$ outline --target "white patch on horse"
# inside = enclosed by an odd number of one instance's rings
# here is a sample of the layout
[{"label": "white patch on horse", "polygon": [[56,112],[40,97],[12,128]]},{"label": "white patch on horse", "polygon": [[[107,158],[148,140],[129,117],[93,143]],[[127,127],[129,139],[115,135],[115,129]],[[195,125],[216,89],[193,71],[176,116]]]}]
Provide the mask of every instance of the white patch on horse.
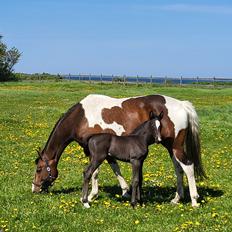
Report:
[{"label": "white patch on horse", "polygon": [[104,108],[109,109],[116,106],[121,108],[124,101],[128,99],[129,98],[125,98],[117,99],[102,95],[94,94],[90,94],[80,102],[85,112],[85,117],[86,117],[88,121],[89,127],[93,127],[97,124],[100,125],[103,130],[106,129],[112,129],[118,135],[122,135],[122,133],[126,131],[125,130],[123,126],[119,124],[114,121],[113,123],[109,124],[105,123],[102,118],[102,111]]},{"label": "white patch on horse", "polygon": [[174,125],[175,133],[175,137],[177,136],[180,130],[185,129],[187,128],[188,124],[188,117],[184,107],[182,101],[166,96],[162,96],[165,98],[166,102],[166,104],[165,104],[168,110],[168,116],[173,123]]}]

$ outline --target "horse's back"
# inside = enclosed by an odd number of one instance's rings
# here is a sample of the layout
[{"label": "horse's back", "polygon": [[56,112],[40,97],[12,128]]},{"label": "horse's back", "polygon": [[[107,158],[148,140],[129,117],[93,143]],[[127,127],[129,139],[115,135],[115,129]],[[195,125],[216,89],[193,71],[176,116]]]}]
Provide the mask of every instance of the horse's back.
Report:
[{"label": "horse's back", "polygon": [[165,116],[162,121],[164,125],[169,127],[167,135],[168,137],[172,134],[176,137],[181,130],[188,128],[188,113],[186,109],[184,102],[174,98],[158,94],[154,95],[142,96],[126,98],[113,98],[108,96],[95,94],[90,94],[81,101],[82,106],[84,111],[84,117],[86,118],[88,127],[87,130],[83,130],[86,136],[88,131],[90,132],[103,133],[105,132],[114,133],[118,135],[127,135],[132,132],[135,128],[145,121],[149,119],[149,114],[151,110],[157,113],[164,111]]}]

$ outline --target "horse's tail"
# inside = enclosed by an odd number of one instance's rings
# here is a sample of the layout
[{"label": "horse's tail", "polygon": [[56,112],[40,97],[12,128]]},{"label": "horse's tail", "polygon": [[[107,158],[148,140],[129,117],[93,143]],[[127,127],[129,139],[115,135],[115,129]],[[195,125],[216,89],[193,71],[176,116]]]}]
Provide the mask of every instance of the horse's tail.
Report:
[{"label": "horse's tail", "polygon": [[201,150],[199,134],[199,123],[198,116],[195,110],[193,104],[188,101],[183,101],[182,103],[184,108],[187,113],[188,117],[188,126],[187,135],[185,139],[185,149],[187,156],[194,164],[194,169],[197,176],[201,178],[206,177],[206,175],[202,164],[201,155]]}]

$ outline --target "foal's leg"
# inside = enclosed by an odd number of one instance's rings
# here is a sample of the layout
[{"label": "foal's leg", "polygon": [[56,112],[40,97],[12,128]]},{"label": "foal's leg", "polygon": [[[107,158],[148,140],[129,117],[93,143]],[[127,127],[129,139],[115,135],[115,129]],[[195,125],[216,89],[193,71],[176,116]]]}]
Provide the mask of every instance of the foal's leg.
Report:
[{"label": "foal's leg", "polygon": [[97,198],[98,194],[98,178],[99,168],[97,168],[93,173],[91,180],[92,178],[92,188],[90,193],[88,197],[88,201],[91,202],[96,198]]},{"label": "foal's leg", "polygon": [[[141,161],[133,159],[132,161],[131,159],[132,169],[133,176],[132,179],[132,189],[131,204],[133,208],[136,206],[138,197],[137,194],[141,195],[140,194],[140,191],[138,194],[139,182],[140,180],[139,179],[140,173]],[[141,198],[139,195],[139,199]]]},{"label": "foal's leg", "polygon": [[99,162],[93,161],[87,166],[87,167],[84,172],[84,182],[82,192],[82,202],[86,208],[90,208],[90,206],[88,202],[88,191],[90,179],[93,173],[98,167],[100,164]]},{"label": "foal's leg", "polygon": [[142,197],[141,199],[142,191],[143,176],[143,164],[144,160],[141,160],[141,164],[139,170],[139,182],[137,196],[138,201],[140,204],[141,206],[142,204]]},{"label": "foal's leg", "polygon": [[[189,190],[192,203],[193,208],[198,206],[197,200],[199,197],[196,186],[196,183],[194,173],[194,164],[190,161],[186,159],[186,155],[184,151],[182,150],[181,154],[180,151],[175,150],[174,153],[175,158],[180,165],[183,170],[185,173],[186,174],[189,186]],[[185,160],[185,162],[181,161],[184,160]]]},{"label": "foal's leg", "polygon": [[[91,191],[88,197],[88,201],[91,202],[96,198],[97,198],[99,189],[98,188],[98,178],[99,168],[97,168],[92,175],[92,186]],[[89,157],[90,163],[91,161],[91,156],[88,146],[85,146],[83,147],[85,155]],[[81,200],[82,202],[82,197]]]},{"label": "foal's leg", "polygon": [[118,164],[116,160],[109,156],[108,155],[107,160],[116,176],[116,177],[118,180],[120,184],[122,191],[122,196],[126,198],[129,198],[129,194],[128,193],[129,189],[128,185],[122,175]]}]

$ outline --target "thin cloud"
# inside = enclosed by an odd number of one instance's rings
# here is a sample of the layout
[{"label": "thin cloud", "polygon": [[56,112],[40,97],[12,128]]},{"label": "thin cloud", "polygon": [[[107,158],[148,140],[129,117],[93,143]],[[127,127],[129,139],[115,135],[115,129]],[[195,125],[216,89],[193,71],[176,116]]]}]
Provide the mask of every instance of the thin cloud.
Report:
[{"label": "thin cloud", "polygon": [[222,14],[232,14],[232,7],[230,4],[229,6],[223,5],[210,5],[192,4],[175,4],[157,5],[149,6],[144,4],[143,7],[149,10],[160,10],[165,11],[180,12],[184,12],[203,13]]}]

